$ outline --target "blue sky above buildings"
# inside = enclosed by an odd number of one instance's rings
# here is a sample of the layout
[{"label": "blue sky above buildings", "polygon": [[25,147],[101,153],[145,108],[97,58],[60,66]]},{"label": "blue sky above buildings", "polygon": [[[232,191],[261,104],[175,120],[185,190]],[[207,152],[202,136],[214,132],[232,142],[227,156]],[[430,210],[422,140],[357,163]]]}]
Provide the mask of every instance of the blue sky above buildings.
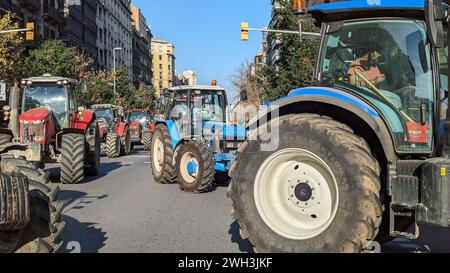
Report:
[{"label": "blue sky above buildings", "polygon": [[265,27],[270,20],[271,10],[270,0],[142,0],[132,0],[133,4],[139,6],[145,15],[155,37],[167,40],[175,45],[176,65],[177,72],[190,69],[197,71],[199,78],[199,84],[210,84],[212,79],[217,79],[220,85],[234,93],[231,86],[230,79],[236,68],[245,60],[251,61],[255,54],[260,49],[262,37],[260,33],[251,33],[249,42],[240,42],[240,21],[249,21],[251,27]]}]

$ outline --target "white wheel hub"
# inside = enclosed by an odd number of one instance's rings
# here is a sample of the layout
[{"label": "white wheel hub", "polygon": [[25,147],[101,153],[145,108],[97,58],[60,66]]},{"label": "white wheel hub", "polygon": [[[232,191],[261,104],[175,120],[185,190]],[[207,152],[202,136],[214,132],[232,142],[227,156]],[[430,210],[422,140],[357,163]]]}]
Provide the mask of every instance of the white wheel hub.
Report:
[{"label": "white wheel hub", "polygon": [[163,169],[164,161],[164,145],[160,137],[157,137],[153,143],[153,164],[155,168],[156,171],[159,172]]},{"label": "white wheel hub", "polygon": [[331,170],[325,162],[313,153],[301,149],[291,148],[279,151],[266,159],[259,169],[254,183],[254,196],[258,211],[264,221],[273,231],[286,238],[297,240],[309,239],[317,236],[327,229],[335,218],[338,202],[338,193],[336,180]]},{"label": "white wheel hub", "polygon": [[192,152],[186,152],[182,157],[180,163],[180,172],[184,181],[191,184],[194,183],[197,177],[198,173],[198,168],[199,164],[195,156]]}]

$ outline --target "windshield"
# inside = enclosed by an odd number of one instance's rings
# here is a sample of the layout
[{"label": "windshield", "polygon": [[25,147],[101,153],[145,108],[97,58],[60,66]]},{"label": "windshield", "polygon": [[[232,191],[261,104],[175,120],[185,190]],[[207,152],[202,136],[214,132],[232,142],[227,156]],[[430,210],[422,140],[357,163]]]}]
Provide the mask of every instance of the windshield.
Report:
[{"label": "windshield", "polygon": [[193,110],[194,117],[204,122],[225,122],[225,104],[223,92],[219,91],[192,91],[192,99],[191,107]]},{"label": "windshield", "polygon": [[129,121],[131,122],[135,121],[139,121],[144,128],[146,127],[147,118],[147,114],[144,112],[130,112],[129,117]]},{"label": "windshield", "polygon": [[39,107],[47,107],[51,109],[60,126],[66,129],[67,125],[67,111],[68,107],[66,97],[66,91],[63,86],[55,85],[32,85],[25,88],[24,95],[24,103],[23,107],[24,111]]},{"label": "windshield", "polygon": [[97,119],[101,119],[105,120],[105,121],[108,126],[113,123],[113,120],[114,114],[112,109],[94,109],[95,114]]},{"label": "windshield", "polygon": [[342,27],[339,31],[327,35],[323,62],[321,66],[321,78],[330,80],[337,86],[360,95],[374,105],[381,113],[386,120],[393,134],[398,151],[413,152],[431,152],[432,144],[433,90],[434,90],[430,48],[427,38],[423,21],[405,20],[398,20],[378,20],[347,22]]}]

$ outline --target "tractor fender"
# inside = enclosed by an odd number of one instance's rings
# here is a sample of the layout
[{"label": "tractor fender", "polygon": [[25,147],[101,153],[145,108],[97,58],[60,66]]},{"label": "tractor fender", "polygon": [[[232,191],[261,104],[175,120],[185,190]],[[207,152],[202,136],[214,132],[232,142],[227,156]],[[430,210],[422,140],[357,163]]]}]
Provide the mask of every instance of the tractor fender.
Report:
[{"label": "tractor fender", "polygon": [[126,132],[126,130],[128,126],[129,125],[125,122],[121,122],[117,125],[116,130],[116,134],[120,137],[124,136]]},{"label": "tractor fender", "polygon": [[[380,150],[376,144],[381,144],[384,155],[388,161],[393,162],[397,160],[393,138],[387,126],[380,113],[370,105],[354,95],[336,89],[324,87],[308,87],[294,90],[290,92],[288,96],[282,98],[269,104],[267,109],[250,121],[250,129],[256,128],[257,125],[260,126],[268,120],[275,114],[281,116],[298,113],[310,113],[328,116],[346,124],[365,137],[370,138],[369,145],[373,145],[372,149]],[[263,120],[261,115],[265,115]]]},{"label": "tractor fender", "polygon": [[155,126],[161,124],[165,124],[168,128],[171,139],[172,145],[175,150],[178,145],[179,145],[182,140],[178,131],[178,129],[174,121],[172,120],[167,120],[161,121],[163,120],[158,120],[155,122]]},{"label": "tractor fender", "polygon": [[86,133],[90,125],[94,122],[96,118],[95,116],[95,112],[91,110],[86,110],[81,112],[77,112],[72,115],[71,123],[70,127],[73,129],[79,129]]}]

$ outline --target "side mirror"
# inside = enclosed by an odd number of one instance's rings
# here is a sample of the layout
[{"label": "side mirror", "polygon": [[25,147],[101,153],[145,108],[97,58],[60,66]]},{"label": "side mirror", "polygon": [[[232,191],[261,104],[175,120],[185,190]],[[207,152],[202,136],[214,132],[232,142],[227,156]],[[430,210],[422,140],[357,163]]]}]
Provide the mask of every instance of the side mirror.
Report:
[{"label": "side mirror", "polygon": [[425,0],[425,20],[427,28],[427,34],[430,40],[435,47],[439,48],[443,48],[445,44],[444,23],[444,18],[446,14],[446,11],[443,5],[441,0]]}]

